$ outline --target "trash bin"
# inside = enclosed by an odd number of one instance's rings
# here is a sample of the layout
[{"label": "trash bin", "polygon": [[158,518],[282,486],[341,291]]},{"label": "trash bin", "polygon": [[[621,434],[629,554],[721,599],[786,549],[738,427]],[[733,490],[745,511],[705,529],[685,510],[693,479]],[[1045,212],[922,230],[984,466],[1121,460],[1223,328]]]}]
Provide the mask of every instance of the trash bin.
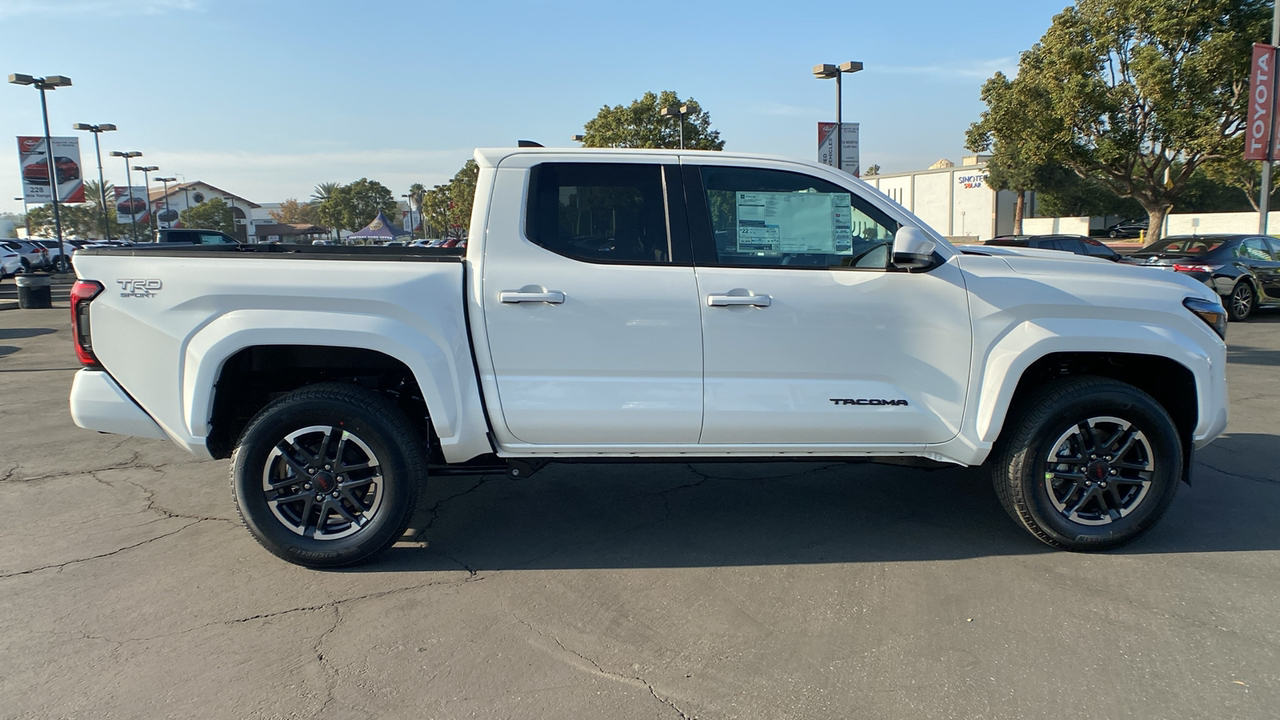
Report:
[{"label": "trash bin", "polygon": [[15,279],[18,293],[19,307],[23,309],[46,309],[52,307],[51,296],[51,281],[49,275],[44,273],[30,273],[26,274],[19,274]]}]

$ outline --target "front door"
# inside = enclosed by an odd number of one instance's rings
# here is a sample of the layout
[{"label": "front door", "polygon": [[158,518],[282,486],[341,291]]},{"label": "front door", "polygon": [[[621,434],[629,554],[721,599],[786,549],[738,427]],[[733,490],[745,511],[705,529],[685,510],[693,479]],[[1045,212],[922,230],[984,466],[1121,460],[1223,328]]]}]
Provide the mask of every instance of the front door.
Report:
[{"label": "front door", "polygon": [[702,346],[697,290],[683,223],[671,234],[666,197],[680,197],[678,168],[651,161],[545,162],[536,156],[521,156],[504,161],[497,171],[495,197],[528,198],[528,210],[519,217],[491,217],[486,238],[482,289],[486,335],[502,414],[494,416],[517,442],[552,445],[696,444],[702,421]]},{"label": "front door", "polygon": [[759,168],[706,165],[686,167],[685,174],[703,329],[705,403],[702,444],[817,444],[868,445],[941,443],[956,436],[963,415],[970,363],[971,333],[966,290],[960,269],[948,262],[925,272],[904,273],[890,268],[892,240],[899,223],[849,187],[763,161]]}]

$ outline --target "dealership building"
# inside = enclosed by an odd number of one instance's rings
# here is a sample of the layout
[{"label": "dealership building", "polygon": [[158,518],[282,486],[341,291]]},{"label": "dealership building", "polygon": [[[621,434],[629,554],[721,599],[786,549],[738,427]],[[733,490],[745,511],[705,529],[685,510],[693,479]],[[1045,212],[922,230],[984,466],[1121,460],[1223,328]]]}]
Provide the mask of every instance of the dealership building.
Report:
[{"label": "dealership building", "polygon": [[959,166],[948,160],[940,160],[927,170],[867,176],[862,179],[911,211],[929,226],[956,242],[980,242],[999,235],[1013,234],[1016,194],[1010,191],[995,191],[989,186],[986,168],[986,156],[978,155],[964,158]]}]

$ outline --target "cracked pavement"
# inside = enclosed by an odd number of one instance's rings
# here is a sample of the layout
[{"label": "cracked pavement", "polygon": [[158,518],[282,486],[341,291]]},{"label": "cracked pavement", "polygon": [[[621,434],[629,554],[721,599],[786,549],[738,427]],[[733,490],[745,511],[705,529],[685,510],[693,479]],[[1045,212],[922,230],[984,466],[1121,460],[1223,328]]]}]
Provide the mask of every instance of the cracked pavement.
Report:
[{"label": "cracked pavement", "polygon": [[213,718],[850,718],[1272,718],[1280,704],[1280,442],[1280,312],[1231,327],[1232,415],[1231,432],[1200,453],[1193,487],[1183,487],[1161,526],[1126,550],[1097,556],[1054,552],[1034,542],[1005,516],[979,472],[822,463],[734,463],[550,466],[529,479],[463,477],[432,480],[410,535],[376,563],[342,571],[306,571],[273,558],[248,536],[231,505],[226,461],[198,461],[165,442],[96,434],[73,427],[66,409],[73,355],[63,299],[54,310],[0,312],[0,463],[0,718],[192,717]]}]

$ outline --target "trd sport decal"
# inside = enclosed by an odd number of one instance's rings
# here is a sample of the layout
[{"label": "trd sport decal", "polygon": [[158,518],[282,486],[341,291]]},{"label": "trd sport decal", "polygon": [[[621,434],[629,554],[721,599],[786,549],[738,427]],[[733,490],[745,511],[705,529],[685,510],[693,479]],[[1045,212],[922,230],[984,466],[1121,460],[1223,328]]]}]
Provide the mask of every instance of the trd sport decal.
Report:
[{"label": "trd sport decal", "polygon": [[869,399],[865,398],[854,399],[840,398],[831,398],[830,400],[833,404],[838,406],[845,405],[855,405],[864,406],[868,405],[875,406],[908,406],[908,401],[904,399],[879,399],[873,398]]}]

